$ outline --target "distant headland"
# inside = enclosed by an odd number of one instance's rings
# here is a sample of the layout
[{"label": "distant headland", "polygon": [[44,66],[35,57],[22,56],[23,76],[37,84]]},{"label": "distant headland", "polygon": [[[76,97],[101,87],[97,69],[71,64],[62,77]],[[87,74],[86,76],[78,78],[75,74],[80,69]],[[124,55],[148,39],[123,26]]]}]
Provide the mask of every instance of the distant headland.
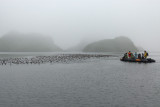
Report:
[{"label": "distant headland", "polygon": [[122,36],[118,37],[117,37],[113,39],[108,39],[102,40],[88,44],[85,48],[84,46],[83,52],[121,52],[134,51],[138,51],[138,49],[130,39],[126,37]]},{"label": "distant headland", "polygon": [[62,49],[56,45],[55,46],[54,42],[51,37],[42,35],[40,34],[33,33],[29,34],[24,34],[17,32],[11,32],[6,34],[0,38],[0,52],[49,52],[62,51]]}]

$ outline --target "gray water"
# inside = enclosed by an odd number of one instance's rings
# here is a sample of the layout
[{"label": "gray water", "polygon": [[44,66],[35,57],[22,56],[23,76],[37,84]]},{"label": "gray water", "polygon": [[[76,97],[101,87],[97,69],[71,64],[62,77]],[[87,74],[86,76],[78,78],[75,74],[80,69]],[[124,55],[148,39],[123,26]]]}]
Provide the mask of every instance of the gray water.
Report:
[{"label": "gray water", "polygon": [[131,63],[123,62],[119,61],[120,55],[116,57],[94,58],[87,59],[83,61],[66,63],[58,63],[34,64],[10,65],[6,65],[0,66],[0,107],[159,107],[160,105],[160,53],[151,55],[149,55],[157,61],[156,63],[150,63],[146,64],[142,63]]}]

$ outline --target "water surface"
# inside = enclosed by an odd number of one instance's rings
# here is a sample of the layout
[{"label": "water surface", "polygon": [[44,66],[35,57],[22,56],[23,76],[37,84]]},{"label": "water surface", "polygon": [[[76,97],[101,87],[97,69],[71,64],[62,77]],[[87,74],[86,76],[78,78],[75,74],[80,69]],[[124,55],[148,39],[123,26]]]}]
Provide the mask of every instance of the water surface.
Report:
[{"label": "water surface", "polygon": [[[142,63],[128,63],[119,61],[120,53],[118,57],[95,58],[90,58],[82,61],[75,61],[67,63],[56,63],[34,64],[6,65],[0,66],[0,106],[3,107],[158,107],[160,104],[160,56],[159,52],[154,54],[150,55],[152,58],[156,59],[157,63],[150,63],[146,64]],[[29,56],[35,56],[30,54]],[[16,53],[16,57],[18,56]]]}]

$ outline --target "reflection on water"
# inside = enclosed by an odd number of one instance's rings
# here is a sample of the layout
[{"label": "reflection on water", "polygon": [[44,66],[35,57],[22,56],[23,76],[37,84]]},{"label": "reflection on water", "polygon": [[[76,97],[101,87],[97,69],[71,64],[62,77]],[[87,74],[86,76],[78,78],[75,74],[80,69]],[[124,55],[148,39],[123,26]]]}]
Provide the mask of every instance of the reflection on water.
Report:
[{"label": "reflection on water", "polygon": [[0,106],[5,107],[158,107],[160,104],[160,84],[159,86],[160,80],[160,54],[153,54],[152,58],[156,60],[156,63],[142,64],[144,63],[128,63],[119,61],[120,53],[118,57],[93,58],[87,59],[86,58],[85,62],[81,61],[78,63],[67,63],[69,64],[61,63],[53,63],[39,64],[28,64],[12,65],[0,66]]}]

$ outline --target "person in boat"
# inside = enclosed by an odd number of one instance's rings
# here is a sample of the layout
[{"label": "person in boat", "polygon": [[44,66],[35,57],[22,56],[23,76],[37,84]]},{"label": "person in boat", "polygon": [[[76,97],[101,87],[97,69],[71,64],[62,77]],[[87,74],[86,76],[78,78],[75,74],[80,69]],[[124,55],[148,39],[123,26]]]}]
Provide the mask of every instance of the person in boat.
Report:
[{"label": "person in boat", "polygon": [[128,53],[128,58],[131,58],[131,54],[132,54],[130,50]]},{"label": "person in boat", "polygon": [[142,59],[144,59],[144,54],[142,52]]},{"label": "person in boat", "polygon": [[138,55],[138,59],[141,59],[142,58],[140,52]]},{"label": "person in boat", "polygon": [[135,59],[139,58],[138,57],[138,55],[136,51],[134,54]]},{"label": "person in boat", "polygon": [[133,53],[131,53],[131,59],[135,59],[135,55],[134,57]]},{"label": "person in boat", "polygon": [[148,55],[148,54],[145,50],[144,52],[144,58],[146,59]]},{"label": "person in boat", "polygon": [[123,59],[128,59],[128,56],[126,52],[123,57]]}]

